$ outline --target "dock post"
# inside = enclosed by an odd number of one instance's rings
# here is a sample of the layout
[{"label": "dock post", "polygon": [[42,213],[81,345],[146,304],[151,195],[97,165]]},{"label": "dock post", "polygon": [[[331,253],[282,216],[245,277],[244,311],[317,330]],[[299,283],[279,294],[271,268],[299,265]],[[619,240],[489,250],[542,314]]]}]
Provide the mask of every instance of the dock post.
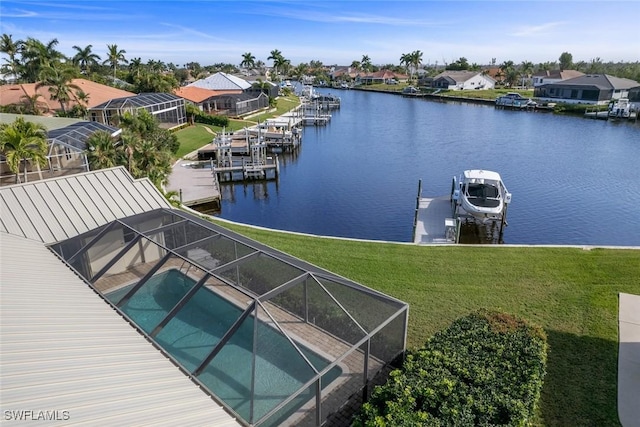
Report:
[{"label": "dock post", "polygon": [[415,242],[415,236],[417,224],[418,216],[420,201],[422,190],[422,181],[420,178],[418,185],[418,191],[416,201],[416,205],[414,214],[414,218],[412,234],[412,241]]},{"label": "dock post", "polygon": [[499,233],[499,240],[502,240],[503,235],[504,227],[507,222],[506,221],[508,206],[508,204],[505,204],[501,220],[501,223]]}]

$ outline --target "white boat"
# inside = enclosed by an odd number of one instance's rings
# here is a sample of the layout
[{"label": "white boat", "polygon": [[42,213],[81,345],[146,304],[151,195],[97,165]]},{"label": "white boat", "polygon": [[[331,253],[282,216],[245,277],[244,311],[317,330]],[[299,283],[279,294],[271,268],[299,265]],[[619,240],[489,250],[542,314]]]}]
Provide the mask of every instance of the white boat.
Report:
[{"label": "white boat", "polygon": [[633,112],[631,104],[627,98],[621,98],[609,104],[608,117],[612,119],[621,118],[627,119],[630,118]]},{"label": "white boat", "polygon": [[504,95],[497,97],[495,101],[496,106],[501,106],[521,108],[531,108],[536,106],[538,104],[536,102],[530,99],[525,97],[518,93],[514,92],[511,92]]},{"label": "white boat", "polygon": [[452,194],[452,201],[458,214],[468,214],[484,222],[489,221],[501,220],[505,214],[506,206],[511,202],[511,193],[508,192],[498,172],[476,169],[474,170],[466,170],[459,178],[453,177]]}]

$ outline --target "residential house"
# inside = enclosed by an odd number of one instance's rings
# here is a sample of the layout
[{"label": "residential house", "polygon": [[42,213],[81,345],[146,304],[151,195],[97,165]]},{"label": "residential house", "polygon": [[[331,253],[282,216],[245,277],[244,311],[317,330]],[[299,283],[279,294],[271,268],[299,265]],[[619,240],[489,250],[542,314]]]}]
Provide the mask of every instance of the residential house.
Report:
[{"label": "residential house", "polygon": [[208,100],[212,105],[213,109],[219,114],[229,115],[227,116],[237,117],[249,114],[268,107],[269,105],[269,96],[262,92],[247,92],[239,94],[232,94],[218,95],[213,97]]},{"label": "residential house", "polygon": [[356,77],[356,82],[366,85],[375,84],[383,84],[389,81],[394,80],[400,82],[406,82],[410,76],[400,73],[396,73],[392,71],[388,70],[378,70],[380,71],[365,73],[358,73]]},{"label": "residential house", "polygon": [[90,120],[113,126],[119,126],[120,117],[126,112],[133,113],[139,110],[145,109],[154,116],[160,127],[170,129],[186,123],[186,118],[185,99],[176,95],[165,93],[145,93],[137,95],[113,99],[89,109],[89,116]]},{"label": "residential house", "polygon": [[496,81],[488,75],[479,71],[469,71],[447,70],[433,77],[431,84],[431,88],[451,90],[473,90],[494,89]]},{"label": "residential house", "polygon": [[[0,123],[11,123],[18,117],[24,117],[25,120],[41,124],[48,129],[47,136],[48,150],[46,155],[48,164],[44,167],[26,161],[27,174],[26,178],[28,182],[60,176],[80,173],[90,171],[86,155],[87,141],[96,131],[106,131],[115,138],[121,133],[120,129],[99,123],[77,119],[37,116],[24,116],[2,113],[0,117]],[[24,173],[18,174],[18,178],[9,168],[4,156],[0,155],[0,185],[10,185],[23,180]]]},{"label": "residential house", "polygon": [[534,88],[540,86],[544,84],[548,84],[555,83],[565,80],[572,79],[578,77],[584,76],[584,73],[576,70],[561,70],[544,70],[536,72],[532,75],[532,79]]},{"label": "residential house", "polygon": [[251,83],[241,78],[222,72],[218,72],[203,79],[198,80],[186,86],[187,87],[196,87],[218,91],[238,91],[242,92],[252,87]]},{"label": "residential house", "polygon": [[216,97],[221,95],[236,94],[240,94],[243,92],[239,90],[219,90],[221,91],[207,89],[203,88],[186,86],[174,90],[174,94],[184,99],[189,103],[197,106],[200,110],[209,114],[213,114],[217,113]]},{"label": "residential house", "polygon": [[582,76],[569,79],[554,83],[544,84],[539,86],[534,89],[534,97],[543,102],[557,102],[583,104],[590,104],[605,105],[614,100],[627,97],[640,87],[640,83],[629,79],[620,78],[604,74],[588,74]]},{"label": "residential house", "polygon": [[[25,83],[21,84],[4,85],[0,86],[0,105],[4,107],[13,106],[16,112],[30,109],[29,102],[29,98],[35,98],[37,108],[42,114],[49,115],[53,115],[62,108],[59,102],[51,98],[51,94],[48,86],[43,86],[36,89],[36,83]],[[86,103],[79,101],[76,94],[77,90],[71,90],[72,96],[69,102],[65,107],[68,111],[76,105],[82,102],[86,108],[92,108],[114,98],[134,96],[135,93],[105,85],[84,79],[74,79],[70,82],[87,95]]]}]

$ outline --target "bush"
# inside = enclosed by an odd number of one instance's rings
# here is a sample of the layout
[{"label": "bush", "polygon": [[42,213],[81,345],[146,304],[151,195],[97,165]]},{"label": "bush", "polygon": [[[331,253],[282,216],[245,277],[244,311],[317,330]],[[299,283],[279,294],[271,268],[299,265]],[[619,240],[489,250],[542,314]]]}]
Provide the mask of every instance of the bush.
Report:
[{"label": "bush", "polygon": [[187,116],[192,117],[194,122],[206,124],[221,127],[225,127],[229,125],[229,121],[228,117],[224,116],[220,116],[210,115],[205,113],[193,105],[189,104],[186,108]]},{"label": "bush", "polygon": [[355,422],[355,426],[426,426],[525,425],[531,422],[539,399],[545,372],[547,347],[545,334],[540,328],[527,325],[524,321],[503,313],[491,312],[482,310],[457,320],[447,329],[438,333],[427,342],[424,348],[408,355],[402,368],[391,372],[390,377],[385,385],[376,387],[369,402],[364,404]]}]

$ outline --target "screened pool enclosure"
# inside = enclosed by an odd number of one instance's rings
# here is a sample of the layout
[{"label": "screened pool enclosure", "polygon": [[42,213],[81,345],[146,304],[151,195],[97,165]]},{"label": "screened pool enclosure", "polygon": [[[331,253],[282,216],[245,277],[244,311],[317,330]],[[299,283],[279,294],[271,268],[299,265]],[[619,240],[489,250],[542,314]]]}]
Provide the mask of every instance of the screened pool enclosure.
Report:
[{"label": "screened pool enclosure", "polygon": [[365,395],[371,381],[378,372],[404,352],[409,307],[404,303],[244,237],[180,210],[159,209],[112,222],[82,235],[51,245],[52,249],[192,378],[246,425],[321,425],[351,398]]}]

